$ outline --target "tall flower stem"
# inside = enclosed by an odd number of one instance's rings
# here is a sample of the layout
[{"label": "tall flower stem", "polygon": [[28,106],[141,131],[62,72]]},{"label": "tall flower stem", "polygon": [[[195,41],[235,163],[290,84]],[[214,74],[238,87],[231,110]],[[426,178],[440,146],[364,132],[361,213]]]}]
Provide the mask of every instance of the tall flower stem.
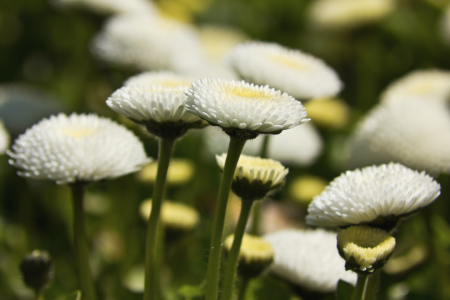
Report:
[{"label": "tall flower stem", "polygon": [[379,276],[380,276],[380,271],[376,270],[373,274],[369,275],[367,281],[366,296],[366,300],[375,300],[376,298],[376,294]]},{"label": "tall flower stem", "polygon": [[156,252],[157,254],[157,236],[160,214],[165,187],[166,179],[169,165],[173,150],[175,139],[166,139],[160,138],[159,141],[158,167],[156,179],[154,186],[152,201],[152,207],[148,223],[146,243],[145,268],[145,275],[144,300],[157,300],[159,292],[159,280],[158,275],[159,273]]},{"label": "tall flower stem", "polygon": [[232,246],[229,255],[226,268],[224,283],[223,288],[222,287],[223,292],[221,300],[231,300],[233,295],[234,285],[236,275],[236,271],[238,263],[239,254],[243,237],[253,202],[242,198],[241,210],[238,222],[236,228],[235,232]]},{"label": "tall flower stem", "polygon": [[357,283],[353,293],[352,298],[351,300],[365,300],[366,298],[366,294],[368,278],[368,276],[369,275],[360,273],[358,274]]},{"label": "tall flower stem", "polygon": [[73,209],[73,224],[75,248],[80,284],[84,299],[89,300],[96,300],[97,298],[93,282],[89,265],[89,257],[85,229],[85,220],[83,202],[85,183],[75,183],[70,185],[72,193]]},{"label": "tall flower stem", "polygon": [[242,283],[240,287],[238,298],[238,300],[244,300],[245,295],[248,285],[249,282],[251,278],[246,276],[244,276],[242,280]]},{"label": "tall flower stem", "polygon": [[213,225],[210,246],[207,270],[206,287],[205,296],[206,294],[206,300],[216,300],[218,297],[219,273],[221,249],[223,230],[226,211],[229,195],[234,174],[239,158],[246,141],[245,139],[237,139],[231,136],[225,164],[222,176],[221,183],[219,190],[218,198]]}]

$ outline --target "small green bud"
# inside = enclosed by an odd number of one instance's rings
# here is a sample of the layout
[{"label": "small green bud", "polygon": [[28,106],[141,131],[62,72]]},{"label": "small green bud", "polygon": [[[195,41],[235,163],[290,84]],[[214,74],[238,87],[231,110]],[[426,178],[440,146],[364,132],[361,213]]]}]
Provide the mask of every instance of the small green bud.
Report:
[{"label": "small green bud", "polygon": [[50,256],[48,252],[39,250],[35,250],[28,254],[25,258],[20,265],[20,269],[22,273],[25,284],[32,289],[37,293],[39,293],[47,287],[49,286],[53,278],[53,264]]}]

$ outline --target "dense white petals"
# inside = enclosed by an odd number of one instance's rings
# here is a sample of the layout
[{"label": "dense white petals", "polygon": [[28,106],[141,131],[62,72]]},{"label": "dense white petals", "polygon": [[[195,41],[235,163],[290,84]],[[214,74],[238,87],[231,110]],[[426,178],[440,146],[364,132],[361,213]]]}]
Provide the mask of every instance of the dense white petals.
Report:
[{"label": "dense white petals", "polygon": [[393,0],[318,0],[312,2],[309,14],[310,21],[316,26],[334,30],[339,29],[347,29],[357,27],[365,24],[374,22],[379,20],[394,10],[395,4]]},{"label": "dense white petals", "polygon": [[291,128],[310,120],[306,118],[307,114],[301,103],[285,93],[272,89],[267,86],[259,86],[241,81],[228,81],[220,79],[210,78],[205,78],[195,81],[192,85],[190,89],[186,91],[187,98],[185,104],[187,110],[213,124],[226,128],[246,130],[262,133],[272,133]]},{"label": "dense white petals", "polygon": [[156,70],[167,69],[174,70],[177,62],[188,59],[198,59],[202,54],[201,44],[198,35],[194,29],[185,24],[159,16],[153,16],[145,14],[126,14],[124,15],[119,15],[109,19],[100,33],[95,39],[93,43],[93,50],[96,55],[102,59],[111,63],[115,64],[131,66],[143,70]]},{"label": "dense white petals", "polygon": [[336,234],[319,229],[316,230],[285,230],[276,232],[265,236],[264,239],[271,243],[275,253],[274,261],[270,270],[277,275],[293,283],[312,291],[324,292],[325,293],[335,291],[339,280],[343,280],[355,285],[357,276],[353,271],[345,271],[345,262],[339,255],[336,246]]},{"label": "dense white petals", "polygon": [[80,6],[98,13],[103,14],[135,13],[142,13],[153,14],[155,13],[155,9],[151,2],[146,0],[84,0],[52,0],[53,3],[58,6]]},{"label": "dense white petals", "polygon": [[124,127],[108,119],[99,117],[95,115],[79,115],[73,114],[69,116],[59,114],[48,119],[44,119],[29,129],[15,140],[12,150],[6,153],[11,157],[10,164],[20,169],[19,175],[35,179],[49,179],[61,183],[72,183],[78,181],[94,181],[121,176],[138,170],[141,166],[149,161],[146,155],[142,144],[135,135]]},{"label": "dense white petals", "polygon": [[412,99],[447,101],[450,97],[450,72],[443,70],[435,70],[421,70],[412,72],[397,80],[388,86],[381,96],[382,103],[388,103],[396,101],[408,101]]},{"label": "dense white petals", "polygon": [[425,170],[431,174],[450,173],[450,117],[447,105],[444,101],[429,101],[425,99],[411,99],[404,101],[392,101],[392,103],[377,106],[372,110],[361,120],[349,142],[349,167],[351,168],[383,163],[387,163],[391,161],[398,162],[417,170]]},{"label": "dense white petals", "polygon": [[125,86],[114,92],[106,101],[107,105],[116,112],[126,117],[139,122],[144,121],[152,121],[160,123],[169,122],[177,122],[181,121],[187,123],[192,123],[200,121],[200,118],[188,112],[183,105],[185,98],[184,90],[185,86],[172,87],[154,86],[145,87],[135,86]]},{"label": "dense white petals", "polygon": [[314,198],[308,208],[307,223],[314,226],[345,226],[353,224],[367,223],[375,220],[379,217],[400,216],[411,213],[433,202],[440,195],[440,185],[427,174],[414,171],[400,164],[391,163],[387,165],[373,166],[344,173],[332,181],[322,194]]},{"label": "dense white petals", "polygon": [[[251,183],[255,181],[259,181],[263,184],[270,182],[272,187],[283,183],[285,178],[288,173],[288,169],[283,166],[282,164],[277,161],[270,159],[266,159],[258,157],[254,157],[241,154],[235,171],[234,178],[237,179],[241,179],[245,178]],[[224,154],[220,155],[216,155],[216,161],[223,172],[227,155],[225,152]]]},{"label": "dense white petals", "polygon": [[[318,131],[311,122],[284,131],[279,134],[270,136],[268,146],[268,157],[279,161],[285,164],[299,166],[308,166],[314,163],[323,150],[324,146],[323,140]],[[205,142],[207,147],[207,151],[214,154],[226,152],[229,144],[229,138],[222,132],[213,127],[209,127],[202,131],[205,135]],[[256,138],[246,142],[243,151],[244,154],[255,156],[259,155],[264,140],[264,136],[259,136]]]},{"label": "dense white petals", "polygon": [[182,86],[189,87],[195,79],[187,76],[185,76],[168,71],[164,71],[154,72],[150,71],[148,72],[144,72],[129,78],[124,84],[126,86],[138,86],[144,88],[156,85],[164,87],[173,87]]},{"label": "dense white petals", "polygon": [[239,45],[232,50],[225,59],[246,81],[261,85],[268,85],[287,93],[298,99],[306,99],[318,97],[332,96],[337,94],[342,88],[342,84],[335,71],[328,66],[320,59],[297,50],[289,49],[275,43],[247,42]]}]

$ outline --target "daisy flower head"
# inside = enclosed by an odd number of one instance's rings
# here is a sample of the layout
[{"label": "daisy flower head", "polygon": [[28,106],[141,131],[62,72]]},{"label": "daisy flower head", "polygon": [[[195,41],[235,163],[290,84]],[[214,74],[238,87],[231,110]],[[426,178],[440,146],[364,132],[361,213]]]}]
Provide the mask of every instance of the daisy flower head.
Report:
[{"label": "daisy flower head", "polygon": [[310,22],[316,26],[321,28],[335,30],[347,30],[378,21],[391,12],[392,12],[395,6],[395,1],[391,0],[360,0],[356,1],[352,0],[318,0],[313,2],[312,3],[309,13]]},{"label": "daisy flower head", "polygon": [[341,231],[337,236],[337,245],[339,253],[346,261],[346,269],[349,270],[349,269],[359,273],[373,273],[374,271],[383,267],[393,253],[396,243],[395,239],[382,229],[361,225],[349,227]]},{"label": "daisy flower head", "polygon": [[343,280],[354,285],[356,282],[356,275],[354,272],[345,270],[345,261],[340,257],[336,247],[336,233],[328,232],[322,229],[312,230],[300,230],[288,229],[272,233],[264,236],[264,239],[270,243],[274,250],[274,261],[270,269],[271,272],[293,284],[298,285],[310,291],[329,293],[335,291],[339,280]]},{"label": "daisy flower head", "polygon": [[164,87],[175,87],[180,86],[189,87],[195,79],[184,75],[177,74],[171,71],[147,71],[131,77],[125,81],[124,86],[138,86],[143,88],[156,85]]},{"label": "daisy flower head", "polygon": [[261,85],[268,85],[287,93],[298,99],[307,99],[319,97],[332,96],[338,93],[342,88],[342,84],[335,71],[328,66],[320,59],[308,54],[302,52],[298,50],[290,49],[274,43],[252,42],[246,42],[238,45],[229,53],[225,59],[228,64],[246,81]]},{"label": "daisy flower head", "polygon": [[124,127],[108,119],[99,117],[93,114],[85,115],[72,114],[68,116],[60,114],[39,122],[17,138],[12,147],[7,153],[11,158],[9,163],[19,169],[18,175],[35,179],[47,179],[55,181],[59,184],[82,182],[89,182],[118,177],[138,170],[141,166],[149,161],[146,155],[142,144],[135,135]]},{"label": "daisy flower head", "polygon": [[397,101],[408,101],[412,99],[418,99],[430,101],[432,100],[445,101],[449,100],[450,96],[450,71],[432,69],[430,70],[422,70],[414,71],[395,81],[389,85],[382,95],[381,98],[382,103],[389,103]]},{"label": "daisy flower head", "polygon": [[116,112],[126,117],[136,123],[143,125],[150,133],[163,138],[177,138],[185,134],[186,131],[192,128],[200,128],[206,125],[204,121],[195,115],[187,111],[183,105],[185,98],[184,90],[185,86],[168,87],[160,86],[154,86],[142,87],[138,86],[126,86],[119,89],[112,94],[106,101],[107,105]]},{"label": "daisy flower head", "polygon": [[430,176],[424,172],[420,173],[397,163],[391,163],[387,165],[373,166],[346,172],[334,179],[320,195],[315,197],[308,207],[308,213],[306,220],[309,225],[326,227],[364,224],[390,231],[395,228],[398,220],[402,217],[409,215],[433,202],[440,194],[440,185]]},{"label": "daisy flower head", "polygon": [[[241,155],[238,162],[233,179],[232,188],[233,192],[244,200],[252,200],[261,199],[268,195],[269,192],[279,189],[283,185],[289,169],[285,168],[280,162],[270,159],[265,159],[258,157],[254,157],[245,155]],[[227,154],[216,155],[216,160],[221,170],[223,171],[225,165]]]},{"label": "daisy flower head", "polygon": [[185,102],[186,110],[200,117],[209,123],[214,126],[220,126],[227,134],[236,138],[247,139],[252,139],[261,134],[278,134],[283,130],[288,129],[309,121],[309,119],[306,119],[307,114],[302,104],[291,96],[266,86],[259,86],[241,81],[230,81],[213,78],[204,78],[194,82],[189,90],[186,91],[187,98]]}]

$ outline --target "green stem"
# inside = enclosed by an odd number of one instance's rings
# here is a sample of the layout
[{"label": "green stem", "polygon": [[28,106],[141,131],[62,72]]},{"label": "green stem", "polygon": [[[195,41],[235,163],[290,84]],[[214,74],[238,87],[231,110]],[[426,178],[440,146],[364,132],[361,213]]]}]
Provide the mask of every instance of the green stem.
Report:
[{"label": "green stem", "polygon": [[152,201],[152,207],[148,223],[146,244],[145,267],[145,275],[144,300],[157,300],[159,288],[159,273],[156,252],[157,254],[157,236],[160,214],[168,169],[175,141],[174,139],[166,139],[160,138],[159,141],[158,167],[156,179],[154,186]]},{"label": "green stem", "polygon": [[368,275],[360,273],[359,272],[357,279],[357,283],[353,293],[352,298],[351,300],[364,300],[366,299],[366,295],[367,283]]},{"label": "green stem", "polygon": [[376,298],[376,294],[379,276],[380,276],[380,272],[379,271],[375,271],[373,274],[369,275],[367,280],[366,295],[366,300],[375,300]]},{"label": "green stem", "polygon": [[35,294],[35,300],[44,300],[44,295],[43,291],[37,291],[36,289]]},{"label": "green stem", "polygon": [[267,158],[268,156],[268,147],[269,143],[270,135],[265,135],[263,138],[263,142],[261,146],[260,153],[259,157],[260,156],[262,158]]},{"label": "green stem", "polygon": [[218,199],[213,223],[209,254],[207,270],[206,285],[205,295],[207,300],[216,300],[218,297],[219,273],[221,249],[223,230],[227,205],[232,182],[235,171],[240,155],[245,144],[246,140],[242,139],[236,139],[231,136],[226,160],[219,190]]},{"label": "green stem", "polygon": [[256,201],[254,204],[252,212],[252,224],[251,228],[250,233],[251,234],[256,236],[259,235],[259,227],[261,215],[261,208],[262,202],[260,201]]},{"label": "green stem", "polygon": [[221,299],[224,300],[231,300],[233,294],[236,272],[241,245],[247,223],[250,213],[253,202],[245,199],[242,199],[241,211],[237,225],[235,231],[232,247],[230,251],[226,268],[224,283],[223,288],[222,287],[223,293]]},{"label": "green stem", "polygon": [[83,202],[85,183],[75,183],[70,185],[72,193],[73,209],[73,224],[75,248],[78,269],[79,279],[84,300],[96,300],[97,298],[93,282],[89,265],[89,257],[85,229],[85,222]]},{"label": "green stem", "polygon": [[242,280],[242,284],[241,284],[239,293],[238,300],[244,300],[246,291],[247,289],[248,284],[250,280],[250,277],[244,276]]}]

